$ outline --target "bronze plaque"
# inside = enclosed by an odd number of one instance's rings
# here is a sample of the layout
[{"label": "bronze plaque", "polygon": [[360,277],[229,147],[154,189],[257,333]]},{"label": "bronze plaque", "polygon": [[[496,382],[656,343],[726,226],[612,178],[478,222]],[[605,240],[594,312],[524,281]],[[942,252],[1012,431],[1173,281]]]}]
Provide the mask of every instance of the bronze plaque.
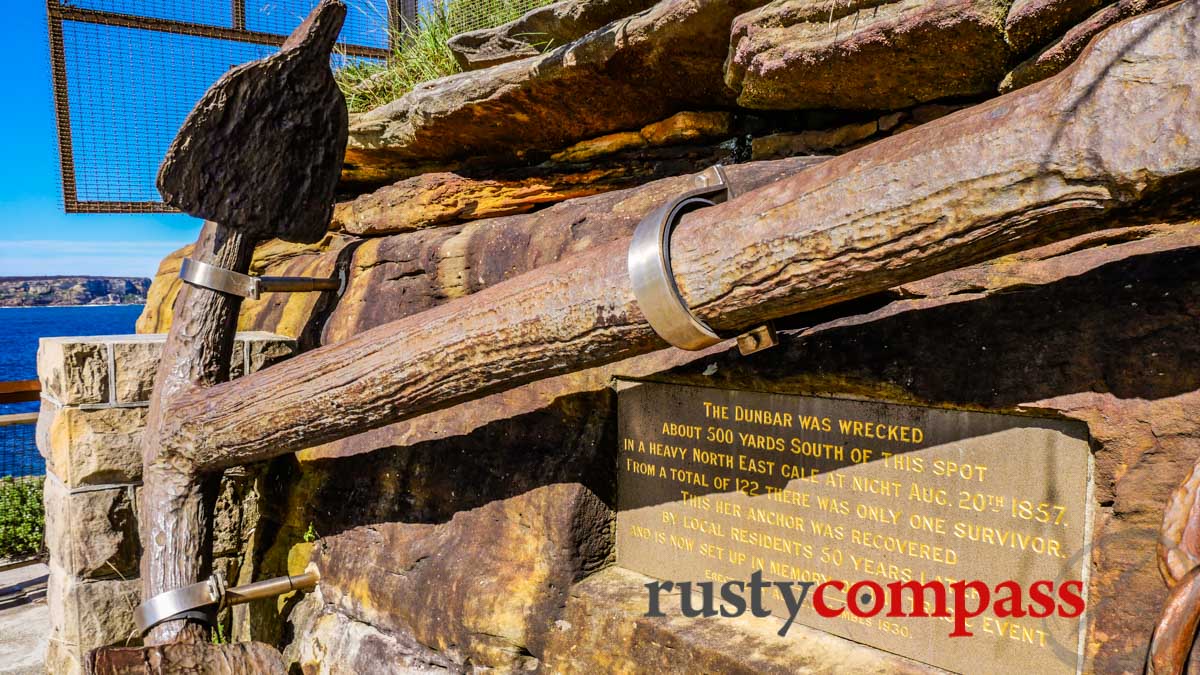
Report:
[{"label": "bronze plaque", "polygon": [[[620,566],[663,580],[692,582],[693,608],[703,605],[696,582],[713,581],[713,607],[722,604],[721,585],[728,581],[748,582],[756,571],[770,581],[814,581],[794,621],[952,671],[1000,673],[1074,673],[1080,671],[1085,612],[1071,611],[1085,603],[1091,510],[1091,458],[1085,425],[1078,422],[859,401],[725,390],[669,384],[621,382],[619,398],[617,557]],[[949,637],[956,627],[954,618],[913,617],[913,591],[902,597],[899,617],[887,617],[889,582],[940,582],[948,593],[947,610],[953,612],[954,582],[980,581],[989,589],[989,603],[980,615],[964,619],[980,605],[979,585],[962,586],[965,636]],[[821,617],[812,605],[817,586],[832,579],[850,585],[871,580],[884,589],[876,616]],[[781,625],[790,614],[779,590],[767,589],[763,603]],[[844,607],[847,594],[830,585],[824,591],[827,608]],[[868,585],[858,587],[860,615],[876,606]],[[1075,606],[1058,600],[1066,582],[1073,582],[1079,596]],[[1041,580],[1042,595],[1053,599],[1053,611],[1034,601],[1032,587]],[[923,604],[934,614],[936,594],[930,589]]]}]

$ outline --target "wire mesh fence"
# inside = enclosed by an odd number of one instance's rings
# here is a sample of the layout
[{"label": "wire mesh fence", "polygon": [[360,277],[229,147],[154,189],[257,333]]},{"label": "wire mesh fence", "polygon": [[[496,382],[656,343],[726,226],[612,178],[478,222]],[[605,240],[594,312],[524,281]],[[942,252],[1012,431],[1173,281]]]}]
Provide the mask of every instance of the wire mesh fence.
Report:
[{"label": "wire mesh fence", "polygon": [[447,7],[451,26],[454,33],[461,33],[483,28],[493,27],[497,23],[495,17],[506,17],[518,16],[538,7],[549,4],[556,0],[454,0],[443,5]]},{"label": "wire mesh fence", "polygon": [[[158,166],[178,128],[201,95],[228,69],[274,52],[319,0],[46,0],[51,67],[64,207],[69,212],[173,212],[162,202],[155,185]],[[447,11],[456,33],[489,26],[498,18],[546,4],[551,0],[345,0],[349,9],[334,65],[387,59],[416,25],[419,13]]]},{"label": "wire mesh fence", "polygon": [[44,549],[44,514],[42,499],[45,465],[35,444],[37,413],[0,415],[0,561],[16,559],[38,554]]},{"label": "wire mesh fence", "polygon": [[[171,140],[189,111],[208,88],[229,68],[273,53],[319,0],[47,0],[48,28],[64,207],[69,212],[169,212],[154,186],[157,169]],[[340,39],[338,59],[385,59],[390,51],[391,26],[403,24],[391,8],[412,10],[414,1],[348,0],[349,12]]]}]

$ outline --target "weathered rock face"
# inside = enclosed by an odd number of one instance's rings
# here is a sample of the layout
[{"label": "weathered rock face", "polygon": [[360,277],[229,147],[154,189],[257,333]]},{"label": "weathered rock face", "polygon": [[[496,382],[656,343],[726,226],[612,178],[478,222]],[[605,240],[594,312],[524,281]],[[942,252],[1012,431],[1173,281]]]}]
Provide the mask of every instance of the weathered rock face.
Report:
[{"label": "weathered rock face", "polygon": [[810,0],[779,0],[737,18],[732,29],[732,48],[725,82],[738,93],[738,104],[751,108],[776,109],[838,108],[886,110],[901,108],[941,98],[990,93],[1004,73],[1009,53],[1004,34],[1006,3],[999,0],[903,0],[892,2],[817,3]]},{"label": "weathered rock face", "polygon": [[[347,457],[304,458],[297,464],[282,462],[274,471],[276,490],[265,501],[279,505],[265,557],[265,575],[303,567],[311,558],[323,572],[321,609],[304,610],[290,618],[297,633],[325,632],[333,626],[370,625],[358,633],[389,643],[387,653],[402,652],[425,666],[450,665],[454,671],[471,664],[514,670],[533,664],[571,584],[609,563],[611,551],[610,510],[615,482],[602,449],[614,442],[609,397],[588,394],[518,419],[502,421],[458,438],[403,447],[387,447]],[[308,672],[327,672],[317,658],[325,648],[299,645],[296,657]],[[315,546],[302,543],[300,535],[311,527],[321,537]],[[368,650],[343,643],[329,648],[357,653]],[[349,620],[327,616],[332,610]]]},{"label": "weathered rock face", "polygon": [[[141,637],[131,618],[139,597],[139,564],[143,551],[138,533],[143,470],[139,445],[146,421],[147,399],[160,361],[165,336],[105,336],[94,338],[42,338],[39,360],[43,397],[36,442],[48,468],[44,487],[45,537],[49,555],[50,648],[47,654],[48,672],[67,675],[83,672],[86,652],[96,647],[139,645]],[[258,527],[253,486],[259,474],[240,467],[222,477],[212,538],[213,567],[233,582],[248,581],[239,575],[253,566],[253,537]],[[294,342],[263,334],[241,333],[236,338],[231,371],[237,376],[264,368],[294,352]]]},{"label": "weathered rock face", "polygon": [[[323,330],[323,344],[337,343],[360,331],[425,310],[453,298],[464,296],[520,274],[631,234],[640,219],[682,188],[687,180],[686,176],[652,182],[640,188],[572,200],[535,213],[476,221],[461,226],[440,228],[368,240],[356,251],[351,272],[351,288],[328,317]],[[777,162],[754,163],[730,167],[731,182],[745,191],[783,178],[819,161],[811,158],[796,158]]]},{"label": "weathered rock face", "polygon": [[[614,0],[599,3],[573,0],[544,7],[505,27],[463,35],[452,41],[463,57],[497,65],[427,83],[401,99],[361,115],[353,121],[342,188],[355,193],[427,172],[450,171],[493,180],[498,167],[530,167],[550,157],[566,162],[578,157],[576,143],[607,152],[641,145],[635,133],[642,125],[685,109],[741,111],[897,111],[931,101],[980,100],[1045,79],[1075,61],[1090,38],[1120,20],[1166,4],[1165,0],[1123,0],[1106,5],[1098,0],[894,0],[887,1],[741,0],[737,2]],[[865,119],[820,122],[782,115],[742,134],[802,133],[863,123]],[[554,162],[530,171],[529,177],[563,172]],[[538,35],[561,35],[548,52]]]},{"label": "weathered rock face", "polygon": [[92,654],[88,666],[90,675],[168,675],[174,673],[204,673],[208,675],[240,675],[244,673],[283,673],[283,665],[279,653],[268,645],[257,643],[223,644],[219,645],[178,643],[152,647],[103,650]]},{"label": "weathered rock face", "polygon": [[537,152],[550,154],[583,139],[622,130],[634,129],[687,109],[709,109],[733,103],[733,96],[723,83],[722,66],[728,47],[728,28],[734,17],[766,0],[663,0],[646,12],[617,21],[542,56],[507,63],[482,71],[463,73],[422,85],[401,99],[358,117],[352,126],[343,180],[357,180],[360,170],[385,165],[397,173],[405,166],[483,156],[510,162]]},{"label": "weathered rock face", "polygon": [[132,488],[121,490],[97,490],[72,494],[69,488],[60,481],[48,480],[44,488],[47,545],[55,565],[69,577],[80,579],[136,577],[141,548],[137,533],[136,504],[136,490]]},{"label": "weathered rock face", "polygon": [[613,567],[574,586],[561,618],[550,635],[542,671],[566,674],[667,672],[722,673],[785,675],[800,672],[830,672],[866,675],[934,673],[934,669],[819,632],[795,625],[786,637],[779,637],[775,623],[747,616],[720,620],[682,617],[676,603],[669,603],[665,618],[646,618],[646,588],[642,585],[653,580],[633,572]]},{"label": "weathered rock face", "polygon": [[285,662],[297,664],[304,675],[357,675],[361,673],[378,673],[382,675],[445,674],[462,670],[461,666],[446,656],[420,644],[408,633],[395,633],[350,618],[325,606],[319,590],[296,605],[291,614],[291,621],[296,629],[312,639],[291,643],[284,652]]},{"label": "weathered rock face", "polygon": [[1068,28],[1061,36],[1027,59],[1014,67],[1012,71],[1006,75],[999,88],[1002,93],[1028,85],[1058,73],[1078,57],[1091,39],[1105,29],[1129,17],[1146,12],[1166,4],[1168,0],[1122,0],[1106,6],[1081,22]]},{"label": "weathered rock face", "polygon": [[136,579],[126,580],[118,578],[90,581],[75,578],[52,562],[48,586],[47,603],[50,608],[50,623],[53,628],[46,658],[47,672],[62,673],[83,673],[83,660],[80,655],[94,648],[110,645],[137,644],[140,640],[139,632],[133,622],[131,608],[139,602],[139,585]]},{"label": "weathered rock face", "polygon": [[551,161],[530,169],[497,172],[494,178],[479,179],[447,172],[426,173],[377,190],[336,206],[331,227],[356,235],[371,236],[396,233],[433,226],[527,212],[537,207],[641,184],[655,179],[699,170],[714,163],[734,161],[732,150],[724,141],[734,134],[732,115],[722,112],[684,112],[643,128],[640,132],[625,132],[578,143],[553,157]]},{"label": "weathered rock face", "polygon": [[652,6],[658,0],[566,0],[532,10],[518,19],[498,27],[473,31],[453,37],[447,44],[463,70],[475,70],[533,56],[574,41],[592,31]]},{"label": "weathered rock face", "polygon": [[470,663],[512,670],[526,670],[530,654],[540,654],[545,633],[556,617],[571,584],[600,568],[609,558],[608,508],[581,485],[562,484],[535,489],[508,499],[494,501],[471,511],[459,511],[444,525],[387,523],[354,529],[326,537],[312,556],[323,572],[325,600],[345,615],[385,630],[409,634],[459,664]]},{"label": "weathered rock face", "polygon": [[1104,4],[1104,0],[1014,0],[1005,21],[1005,30],[1009,43],[1017,54],[1025,54],[1030,50],[1047,44],[1074,25],[1084,20],[1093,12]]}]

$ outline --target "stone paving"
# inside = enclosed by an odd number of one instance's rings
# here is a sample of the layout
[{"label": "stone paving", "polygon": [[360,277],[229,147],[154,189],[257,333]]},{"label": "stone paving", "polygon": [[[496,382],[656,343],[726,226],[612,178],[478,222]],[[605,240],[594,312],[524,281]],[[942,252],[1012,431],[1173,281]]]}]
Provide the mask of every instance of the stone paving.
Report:
[{"label": "stone paving", "polygon": [[[32,600],[11,605],[0,604],[0,675],[39,675],[45,672],[44,661],[50,631],[49,612],[43,591],[30,593]],[[0,572],[0,600],[23,588],[44,588],[49,571],[48,566],[39,563]]]}]

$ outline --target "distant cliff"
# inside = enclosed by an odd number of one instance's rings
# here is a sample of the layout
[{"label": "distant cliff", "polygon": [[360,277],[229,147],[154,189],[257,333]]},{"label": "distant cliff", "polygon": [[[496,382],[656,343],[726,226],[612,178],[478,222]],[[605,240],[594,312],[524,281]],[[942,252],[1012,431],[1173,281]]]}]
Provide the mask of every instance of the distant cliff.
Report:
[{"label": "distant cliff", "polygon": [[149,278],[70,276],[52,277],[0,277],[0,307],[138,304],[145,303],[150,282]]}]

